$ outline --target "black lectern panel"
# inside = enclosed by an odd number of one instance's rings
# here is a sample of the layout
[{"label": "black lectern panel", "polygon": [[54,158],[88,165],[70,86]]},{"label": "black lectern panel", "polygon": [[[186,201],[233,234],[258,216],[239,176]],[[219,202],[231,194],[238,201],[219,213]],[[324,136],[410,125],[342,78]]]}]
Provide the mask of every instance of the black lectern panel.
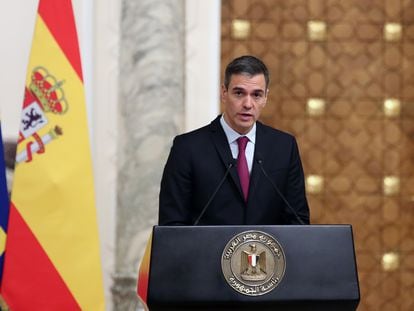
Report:
[{"label": "black lectern panel", "polygon": [[[154,227],[153,236],[148,297],[149,310],[225,310],[231,309],[280,310],[336,310],[356,310],[359,300],[359,289],[351,225],[311,225],[310,226],[204,226]],[[284,253],[285,263],[283,275],[275,288],[267,293],[254,296],[242,294],[229,285],[222,271],[222,254],[229,241],[239,234],[251,230],[266,233],[277,241]]]}]

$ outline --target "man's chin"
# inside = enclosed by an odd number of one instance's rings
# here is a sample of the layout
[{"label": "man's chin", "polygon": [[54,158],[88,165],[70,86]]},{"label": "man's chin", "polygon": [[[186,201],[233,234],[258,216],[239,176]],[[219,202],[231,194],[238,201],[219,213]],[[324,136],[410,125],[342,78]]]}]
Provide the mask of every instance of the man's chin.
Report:
[{"label": "man's chin", "polygon": [[236,126],[238,127],[237,130],[240,134],[245,134],[249,132],[253,126],[254,122],[244,122],[240,123]]}]

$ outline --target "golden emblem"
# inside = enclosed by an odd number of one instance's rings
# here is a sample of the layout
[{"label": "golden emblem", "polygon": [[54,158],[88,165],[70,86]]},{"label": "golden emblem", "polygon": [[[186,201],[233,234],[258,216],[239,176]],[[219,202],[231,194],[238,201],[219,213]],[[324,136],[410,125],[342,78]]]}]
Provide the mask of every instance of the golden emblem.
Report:
[{"label": "golden emblem", "polygon": [[221,260],[223,274],[228,284],[235,290],[242,294],[250,296],[255,296],[267,294],[279,285],[284,275],[286,263],[284,253],[282,247],[276,239],[267,233],[259,231],[245,231],[235,236],[229,241],[224,249]]}]

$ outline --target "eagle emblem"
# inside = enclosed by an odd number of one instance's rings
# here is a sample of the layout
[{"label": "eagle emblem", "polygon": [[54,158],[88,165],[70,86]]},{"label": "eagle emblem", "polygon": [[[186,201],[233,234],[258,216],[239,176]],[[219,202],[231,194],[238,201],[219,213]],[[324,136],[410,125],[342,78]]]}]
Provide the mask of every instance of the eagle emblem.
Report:
[{"label": "eagle emblem", "polygon": [[266,253],[263,249],[258,255],[256,244],[252,243],[253,244],[249,244],[250,250],[241,252],[241,279],[248,281],[260,281],[266,279]]},{"label": "eagle emblem", "polygon": [[273,236],[261,231],[245,231],[233,237],[227,244],[223,251],[221,259],[222,271],[225,279],[229,286],[238,292],[245,295],[252,296],[257,296],[267,294],[278,286],[282,280],[285,272],[286,265],[284,252],[279,242]]}]

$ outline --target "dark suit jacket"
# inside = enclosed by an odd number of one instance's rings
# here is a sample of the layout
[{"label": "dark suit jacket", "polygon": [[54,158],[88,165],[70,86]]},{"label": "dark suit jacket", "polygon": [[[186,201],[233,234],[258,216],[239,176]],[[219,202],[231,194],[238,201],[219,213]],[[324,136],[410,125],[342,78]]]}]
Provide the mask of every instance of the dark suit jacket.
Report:
[{"label": "dark suit jacket", "polygon": [[[305,223],[309,223],[309,210],[305,194],[304,175],[296,141],[293,136],[257,122],[255,149],[247,204],[243,196],[236,167],[232,167],[226,179],[218,191],[199,223],[201,225],[256,225],[299,224],[298,220],[282,200],[262,171],[259,163],[260,159],[266,173],[272,179],[299,216]],[[159,225],[189,225],[193,224],[225,174],[230,163],[235,163],[225,134],[219,121],[220,115],[211,124],[191,132],[175,137],[164,171],[162,179],[159,200]]]}]

